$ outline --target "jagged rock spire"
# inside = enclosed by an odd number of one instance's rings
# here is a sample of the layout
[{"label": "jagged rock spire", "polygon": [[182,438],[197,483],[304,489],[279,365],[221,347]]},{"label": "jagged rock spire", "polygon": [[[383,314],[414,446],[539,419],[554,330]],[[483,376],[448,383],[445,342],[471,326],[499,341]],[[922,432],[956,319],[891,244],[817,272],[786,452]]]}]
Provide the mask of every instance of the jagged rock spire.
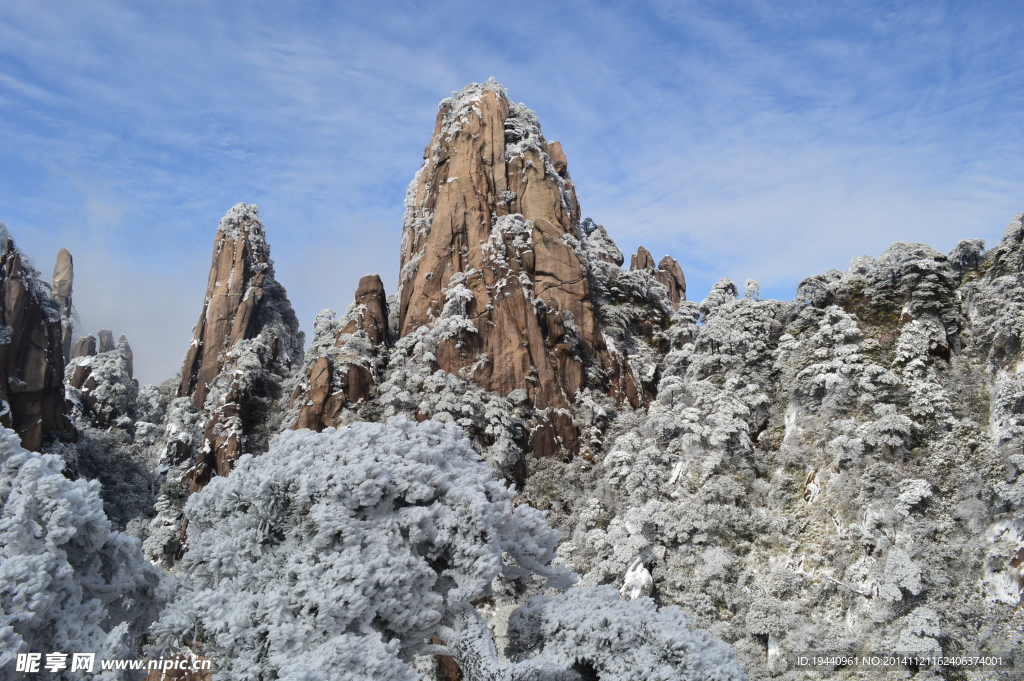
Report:
[{"label": "jagged rock spire", "polygon": [[101,329],[98,333],[98,353],[104,353],[113,351],[116,349],[116,345],[114,341],[113,331],[109,329]]},{"label": "jagged rock spire", "polygon": [[269,250],[266,245],[265,231],[256,206],[240,203],[229,210],[220,223],[215,240],[212,263],[202,312],[196,325],[194,338],[183,362],[179,396],[192,396],[197,409],[203,407],[210,383],[220,372],[223,364],[223,352],[239,340],[252,337],[253,324],[264,293],[263,285],[269,271]]},{"label": "jagged rock spire", "polygon": [[251,408],[272,375],[282,366],[301,360],[303,337],[284,288],[275,280],[269,248],[256,206],[240,203],[230,209],[220,222],[215,239],[212,264],[202,311],[195,329],[195,335],[183,362],[179,396],[190,397],[206,421],[193,475],[193,489],[201,488],[213,474],[226,475],[237,458],[249,448]]},{"label": "jagged rock spire", "polygon": [[435,353],[438,368],[472,378],[479,386],[502,395],[523,388],[540,414],[532,445],[535,455],[554,454],[561,444],[574,450],[576,433],[568,411],[578,391],[588,385],[588,365],[606,377],[601,388],[636,403],[638,396],[629,373],[608,350],[597,323],[588,281],[586,261],[578,242],[579,205],[560,144],[545,141],[535,114],[523,105],[511,102],[502,86],[493,81],[471,85],[441,104],[433,136],[425,152],[425,161],[408,190],[401,258],[399,329],[402,337],[433,323],[452,305],[464,306],[464,315],[475,328],[442,340]]},{"label": "jagged rock spire", "polygon": [[74,437],[75,430],[67,416],[67,407],[64,394],[64,342],[59,301],[50,298],[51,290],[38,279],[38,273],[27,265],[4,226],[0,222],[0,297],[0,416],[0,423],[18,432],[25,449],[39,450],[45,441],[52,437]]}]

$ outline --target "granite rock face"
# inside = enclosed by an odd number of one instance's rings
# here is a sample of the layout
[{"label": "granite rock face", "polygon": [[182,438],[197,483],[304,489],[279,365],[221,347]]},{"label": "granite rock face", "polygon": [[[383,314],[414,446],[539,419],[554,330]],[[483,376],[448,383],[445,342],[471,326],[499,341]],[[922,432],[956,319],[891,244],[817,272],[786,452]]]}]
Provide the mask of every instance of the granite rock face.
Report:
[{"label": "granite rock face", "polygon": [[116,347],[112,330],[108,329],[101,329],[98,333],[98,352],[101,353],[111,352],[115,350],[117,346]]},{"label": "granite rock face", "polygon": [[333,311],[328,310],[317,316],[313,345],[307,354],[305,379],[296,389],[292,399],[292,408],[298,407],[298,415],[294,427],[320,431],[326,427],[341,425],[344,410],[353,408],[372,397],[375,386],[379,383],[390,340],[388,336],[388,306],[383,283],[378,275],[371,273],[360,280],[353,303],[341,320],[335,318]]},{"label": "granite rock face", "polygon": [[52,286],[52,297],[57,302],[61,315],[63,357],[65,364],[70,358],[73,331],[72,314],[73,268],[73,259],[69,251],[61,249],[58,254],[53,273]]},{"label": "granite rock face", "polygon": [[196,325],[194,338],[183,362],[178,396],[190,398],[205,424],[198,448],[192,479],[193,490],[200,489],[214,474],[227,476],[235,459],[250,450],[250,435],[256,421],[254,411],[265,399],[273,399],[275,377],[301,357],[303,341],[297,320],[283,288],[276,282],[264,228],[255,205],[237,204],[221,220],[215,239],[212,263],[202,312]]},{"label": "granite rock face", "polygon": [[454,306],[470,324],[440,341],[434,354],[438,368],[471,380],[485,389],[503,396],[524,389],[537,415],[530,446],[536,456],[554,455],[562,447],[575,451],[579,434],[570,413],[579,390],[591,386],[637,407],[643,398],[627,366],[609,350],[599,328],[590,291],[586,261],[578,240],[579,206],[561,146],[545,141],[534,113],[522,105],[513,103],[499,84],[490,82],[467,86],[455,97],[442,102],[425,161],[409,189],[401,255],[399,332],[402,337],[431,324]]},{"label": "granite rock face", "polygon": [[0,246],[3,250],[0,262],[0,411],[0,423],[18,432],[24,448],[38,451],[46,441],[56,438],[73,438],[75,431],[68,417],[63,385],[64,371],[64,341],[61,303],[50,297],[51,289],[39,280],[37,272],[27,265],[4,226],[0,222]]},{"label": "granite rock face", "polygon": [[669,296],[677,309],[680,302],[686,301],[686,280],[682,269],[678,262],[670,256],[665,255],[659,263],[658,268],[654,273],[657,279],[663,283],[669,291]]},{"label": "granite rock face", "polygon": [[[215,239],[212,263],[203,308],[196,326],[194,338],[183,362],[179,396],[191,396],[197,409],[203,408],[210,384],[222,369],[224,360],[223,353],[239,340],[252,337],[256,313],[264,295],[263,287],[269,268],[269,250],[266,243],[264,229],[255,207],[239,203],[222,219]],[[101,331],[101,353],[103,343]]]}]

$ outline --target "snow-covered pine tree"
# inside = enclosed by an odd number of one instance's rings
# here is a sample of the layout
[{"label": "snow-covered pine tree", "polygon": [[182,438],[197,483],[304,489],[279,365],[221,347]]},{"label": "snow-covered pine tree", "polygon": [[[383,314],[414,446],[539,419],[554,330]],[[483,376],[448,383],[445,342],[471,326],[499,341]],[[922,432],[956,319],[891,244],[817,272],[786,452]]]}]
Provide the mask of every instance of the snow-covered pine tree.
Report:
[{"label": "snow-covered pine tree", "polygon": [[[242,457],[229,477],[218,477],[188,501],[189,547],[181,566],[188,579],[153,630],[164,646],[196,640],[217,661],[219,673],[233,679],[417,679],[409,664],[418,655],[442,653],[454,657],[467,681],[569,680],[581,678],[572,668],[578,659],[602,669],[614,667],[601,641],[609,625],[636,630],[637,655],[650,657],[679,678],[700,678],[701,669],[723,667],[722,678],[743,678],[729,648],[690,628],[677,612],[658,614],[649,598],[611,605],[605,593],[570,590],[566,604],[591,610],[593,617],[555,622],[550,615],[563,609],[558,600],[535,600],[517,636],[551,644],[511,662],[501,661],[489,628],[471,602],[491,596],[495,580],[525,581],[524,588],[567,588],[575,577],[552,563],[559,536],[536,508],[513,504],[513,493],[473,451],[459,426],[430,421],[418,424],[400,417],[381,423],[356,423],[338,430],[283,432],[265,455]],[[445,642],[444,646],[429,643],[433,636]]]},{"label": "snow-covered pine tree", "polygon": [[[114,531],[104,513],[97,481],[69,480],[63,473],[64,463],[58,456],[25,451],[13,431],[0,428],[0,625],[0,679],[23,679],[24,675],[15,671],[14,659],[18,653],[95,652],[100,660],[133,658],[136,642],[155,618],[162,603],[163,573],[144,559],[138,540]],[[124,672],[99,672],[92,678],[118,680]],[[64,670],[57,679],[81,678]]]}]

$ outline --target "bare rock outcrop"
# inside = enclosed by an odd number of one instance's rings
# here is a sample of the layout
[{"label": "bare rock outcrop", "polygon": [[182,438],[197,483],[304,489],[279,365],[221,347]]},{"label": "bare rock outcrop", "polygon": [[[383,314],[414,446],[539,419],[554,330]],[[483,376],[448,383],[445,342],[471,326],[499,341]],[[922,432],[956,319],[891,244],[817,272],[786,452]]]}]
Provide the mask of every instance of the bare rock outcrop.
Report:
[{"label": "bare rock outcrop", "polygon": [[263,418],[267,404],[277,399],[282,373],[302,356],[303,337],[284,289],[275,279],[264,228],[255,205],[237,204],[221,220],[215,239],[212,263],[202,312],[195,329],[195,335],[183,362],[178,396],[191,398],[204,424],[192,475],[192,487],[199,490],[214,474],[227,475],[237,457],[260,445],[251,441],[254,424]]},{"label": "bare rock outcrop", "polygon": [[294,428],[306,428],[319,431],[326,427],[341,425],[344,409],[353,409],[360,403],[372,397],[374,388],[380,381],[388,344],[388,305],[383,283],[378,275],[371,273],[360,280],[353,303],[340,320],[331,309],[318,314],[315,324],[314,340],[307,354],[305,379],[294,391],[291,407],[299,409]]},{"label": "bare rock outcrop", "polygon": [[592,386],[638,406],[643,399],[627,367],[609,350],[597,324],[584,256],[578,240],[579,206],[560,145],[545,141],[535,114],[523,105],[514,103],[494,80],[465,87],[458,95],[442,102],[425,161],[409,188],[401,257],[399,330],[402,337],[435,324],[440,317],[459,317],[467,323],[438,339],[434,355],[437,367],[503,396],[524,389],[538,415],[530,447],[537,456],[556,454],[562,446],[574,451],[578,434],[569,411],[579,390]]},{"label": "bare rock outcrop", "polygon": [[665,255],[659,263],[658,268],[655,272],[655,276],[669,289],[669,296],[677,308],[680,302],[686,301],[686,280],[682,269],[678,262],[670,256]]},{"label": "bare rock outcrop", "polygon": [[630,271],[648,271],[655,279],[666,287],[670,301],[677,310],[680,303],[686,300],[686,283],[684,274],[680,265],[675,259],[668,255],[664,256],[657,267],[651,253],[642,244],[631,258]]},{"label": "bare rock outcrop", "polygon": [[90,334],[75,342],[71,352],[70,359],[76,359],[82,357],[97,355],[97,338]]},{"label": "bare rock outcrop", "polygon": [[70,358],[73,331],[72,312],[73,268],[73,259],[69,251],[61,249],[58,254],[53,273],[52,285],[52,297],[57,302],[61,316],[63,357],[65,364]]},{"label": "bare rock outcrop", "polygon": [[112,331],[104,329],[99,332],[100,344],[98,352],[95,337],[89,334],[76,343],[74,356],[67,365],[67,395],[72,405],[72,412],[79,427],[83,424],[105,430],[126,417],[129,423],[135,411],[139,385],[132,377],[133,354],[126,338],[122,335],[118,344],[114,347]]},{"label": "bare rock outcrop", "polygon": [[652,255],[645,247],[641,245],[636,253],[631,256],[630,266],[630,270],[652,270],[655,268],[654,259]]},{"label": "bare rock outcrop", "polygon": [[0,423],[18,432],[24,448],[38,451],[46,441],[56,438],[73,438],[75,430],[67,416],[67,407],[64,394],[64,343],[60,302],[51,298],[51,288],[38,279],[38,274],[24,260],[4,226],[0,222],[0,246],[3,250],[0,266],[0,414]]},{"label": "bare rock outcrop", "polygon": [[98,352],[101,353],[111,352],[115,350],[117,346],[115,344],[112,330],[108,329],[101,329],[98,333]]}]

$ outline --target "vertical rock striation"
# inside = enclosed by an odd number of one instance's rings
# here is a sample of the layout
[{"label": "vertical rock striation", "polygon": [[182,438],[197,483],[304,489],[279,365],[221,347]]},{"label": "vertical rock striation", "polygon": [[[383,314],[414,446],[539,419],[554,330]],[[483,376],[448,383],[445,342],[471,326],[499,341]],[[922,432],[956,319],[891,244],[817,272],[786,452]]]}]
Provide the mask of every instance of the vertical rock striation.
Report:
[{"label": "vertical rock striation", "polygon": [[197,409],[203,408],[210,384],[222,369],[224,360],[223,353],[239,340],[252,337],[252,327],[264,293],[263,287],[269,268],[269,250],[266,243],[264,229],[255,206],[239,204],[231,209],[221,221],[216,235],[212,263],[203,308],[196,326],[193,340],[183,362],[179,396],[191,396]]},{"label": "vertical rock striation", "polygon": [[68,418],[63,386],[64,368],[64,342],[60,301],[50,299],[50,289],[38,279],[38,273],[27,265],[4,226],[0,222],[0,246],[3,250],[0,262],[0,392],[0,423],[18,432],[24,448],[38,451],[46,441],[55,437],[73,437],[75,430]]},{"label": "vertical rock striation", "polygon": [[212,264],[202,312],[195,329],[195,335],[183,363],[179,396],[190,398],[205,423],[192,476],[193,490],[200,489],[214,474],[227,475],[236,459],[251,448],[251,438],[256,412],[268,401],[273,401],[283,366],[289,366],[301,357],[303,338],[285,291],[275,279],[264,228],[255,205],[237,204],[221,220],[215,240]]},{"label": "vertical rock striation", "polygon": [[573,451],[578,434],[569,411],[579,390],[592,386],[638,406],[642,398],[628,368],[610,351],[599,329],[590,292],[586,259],[578,241],[579,205],[560,144],[545,141],[534,112],[512,101],[494,80],[469,86],[442,103],[424,162],[408,192],[401,256],[399,332],[404,337],[456,311],[470,323],[440,339],[434,354],[437,368],[469,379],[500,396],[524,389],[538,415],[531,443],[535,456],[553,455],[563,446]]}]

